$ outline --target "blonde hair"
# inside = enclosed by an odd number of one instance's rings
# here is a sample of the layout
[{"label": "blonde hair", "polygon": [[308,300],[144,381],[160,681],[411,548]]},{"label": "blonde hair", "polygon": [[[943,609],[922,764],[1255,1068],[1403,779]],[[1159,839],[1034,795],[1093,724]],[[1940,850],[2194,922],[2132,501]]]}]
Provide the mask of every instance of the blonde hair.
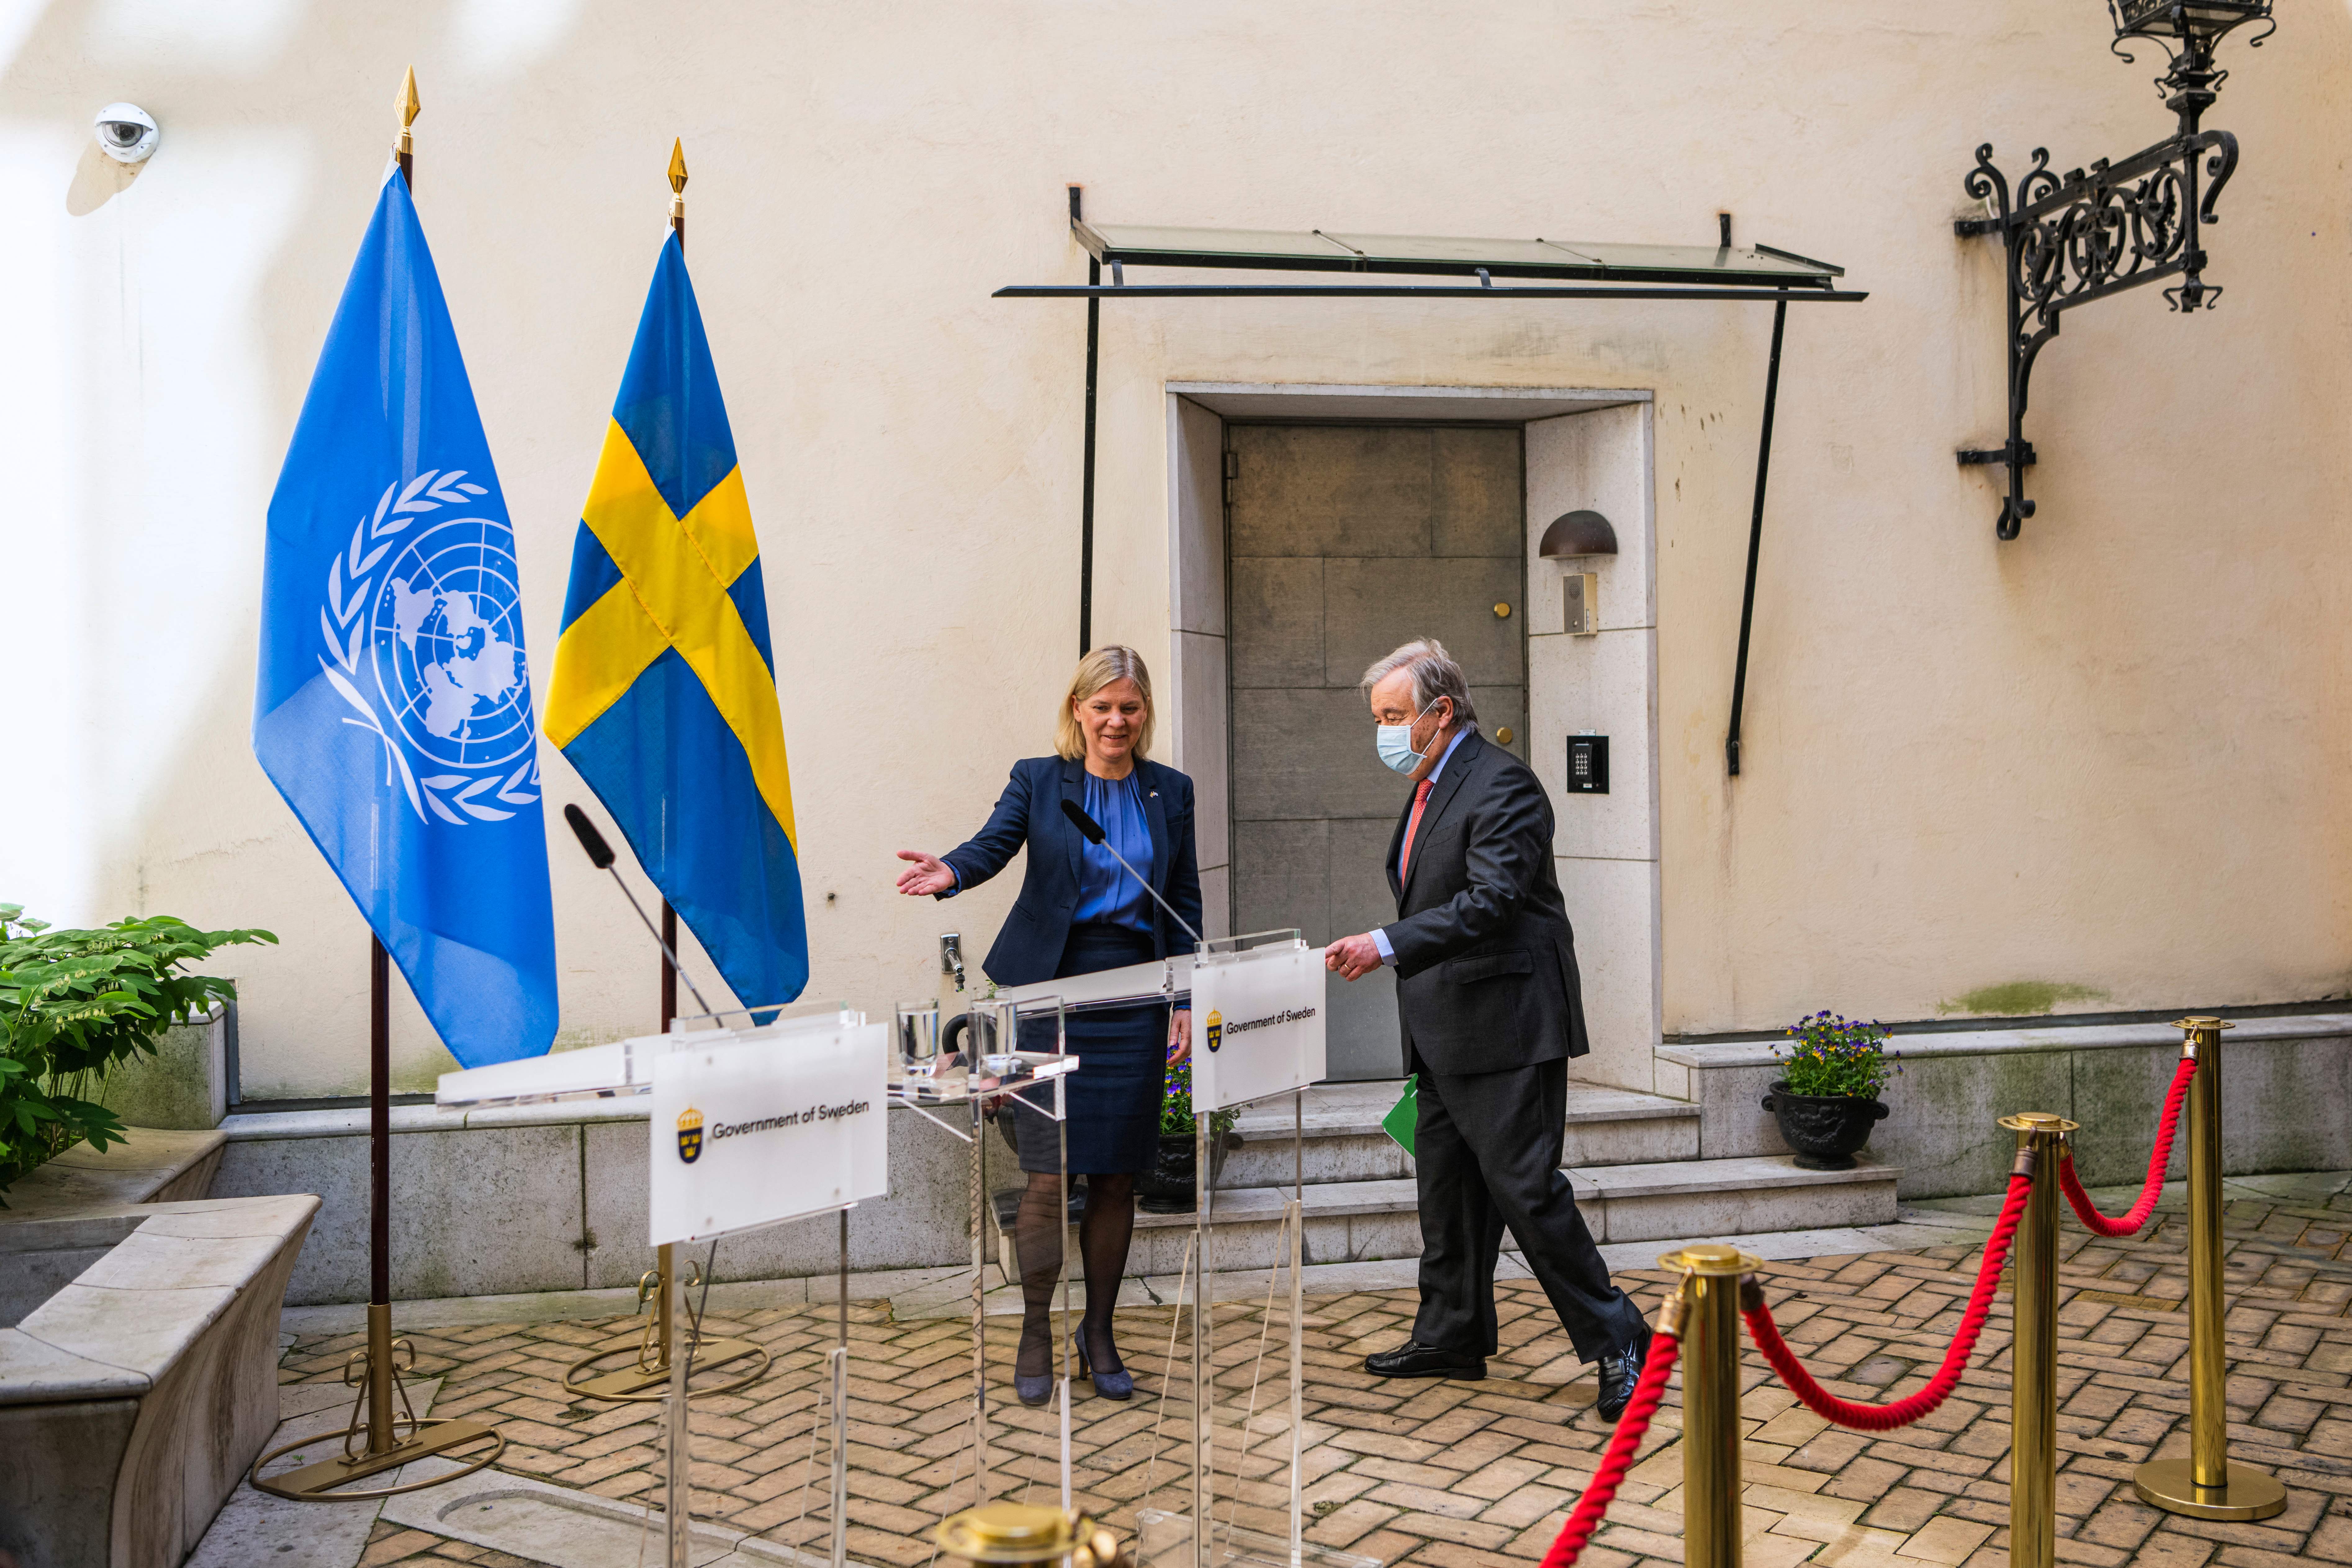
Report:
[{"label": "blonde hair", "polygon": [[1085,735],[1075,712],[1076,704],[1087,700],[1106,687],[1122,679],[1133,681],[1144,702],[1144,710],[1135,733],[1132,755],[1139,760],[1146,758],[1153,731],[1154,707],[1149,673],[1141,657],[1129,647],[1112,644],[1086,654],[1079,662],[1060,712],[1055,750],[1065,760],[1081,760],[1086,754]]}]

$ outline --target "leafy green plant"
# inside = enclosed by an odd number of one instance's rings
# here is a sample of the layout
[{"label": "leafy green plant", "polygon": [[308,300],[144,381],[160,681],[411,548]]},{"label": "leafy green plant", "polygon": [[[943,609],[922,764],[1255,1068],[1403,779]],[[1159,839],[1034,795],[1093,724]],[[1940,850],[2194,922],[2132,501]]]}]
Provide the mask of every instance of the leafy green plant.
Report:
[{"label": "leafy green plant", "polygon": [[119,1062],[153,1051],[163,1029],[209,1012],[215,1000],[234,997],[236,984],[227,979],[183,973],[183,968],[231,943],[276,942],[274,934],[257,930],[204,931],[166,915],[118,921],[100,930],[52,930],[46,921],[26,918],[21,905],[0,903],[0,1193],[38,1165],[84,1141],[99,1151],[125,1138],[121,1120],[94,1099],[109,1070]]},{"label": "leafy green plant", "polygon": [[1786,1031],[1795,1043],[1774,1049],[1784,1064],[1784,1079],[1790,1093],[1801,1096],[1874,1099],[1900,1067],[1884,1046],[1890,1034],[1880,1023],[1853,1021],[1825,1010],[1805,1017]]},{"label": "leafy green plant", "polygon": [[[1197,1128],[1192,1106],[1192,1078],[1190,1057],[1185,1061],[1169,1066],[1166,1074],[1166,1083],[1160,1112],[1160,1131],[1163,1137],[1192,1137]],[[1237,1111],[1228,1110],[1211,1112],[1211,1130],[1213,1139],[1222,1140],[1227,1136],[1237,1121]]]}]

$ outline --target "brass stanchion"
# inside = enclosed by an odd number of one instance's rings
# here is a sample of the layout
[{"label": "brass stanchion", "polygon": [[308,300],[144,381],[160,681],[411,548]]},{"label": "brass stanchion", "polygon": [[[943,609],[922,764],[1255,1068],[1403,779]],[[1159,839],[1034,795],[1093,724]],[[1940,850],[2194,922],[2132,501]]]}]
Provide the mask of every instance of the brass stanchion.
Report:
[{"label": "brass stanchion", "polygon": [[2221,1033],[2232,1026],[2214,1016],[2190,1016],[2176,1024],[2184,1030],[2183,1054],[2199,1061],[2189,1092],[2188,1181],[2189,1209],[2189,1249],[2190,1457],[2147,1461],[2133,1475],[2134,1490],[2142,1501],[2168,1512],[2210,1521],[2249,1521],[2270,1518],[2284,1510],[2285,1488],[2273,1476],[2229,1462],[2227,1440],[2225,1307],[2222,1287],[2222,1218],[2221,1125]]},{"label": "brass stanchion", "polygon": [[2013,1240],[2012,1442],[2011,1456],[2011,1568],[2054,1568],[2056,1436],[2055,1404],[2057,1164],[2060,1141],[2080,1124],[2042,1111],[2000,1117],[1999,1125],[2018,1134],[2019,1170],[2031,1170],[2031,1192]]},{"label": "brass stanchion", "polygon": [[1682,1371],[1684,1399],[1684,1547],[1686,1568],[1741,1568],[1742,1552],[1739,1395],[1739,1277],[1759,1268],[1762,1260],[1727,1245],[1702,1243],[1660,1258],[1660,1267],[1683,1272]]},{"label": "brass stanchion", "polygon": [[935,1542],[950,1558],[990,1568],[1135,1568],[1134,1557],[1121,1547],[1115,1534],[1078,1511],[1006,1501],[982,1504],[945,1520],[932,1531]]}]

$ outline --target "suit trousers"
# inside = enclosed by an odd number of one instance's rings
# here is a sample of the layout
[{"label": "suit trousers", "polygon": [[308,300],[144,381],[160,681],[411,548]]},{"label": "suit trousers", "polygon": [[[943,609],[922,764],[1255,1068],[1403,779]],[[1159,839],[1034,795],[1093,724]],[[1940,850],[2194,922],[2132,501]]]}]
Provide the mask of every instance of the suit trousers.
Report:
[{"label": "suit trousers", "polygon": [[1504,1071],[1470,1075],[1435,1075],[1417,1062],[1416,1178],[1423,1245],[1419,1268],[1420,1307],[1412,1338],[1426,1345],[1475,1355],[1495,1354],[1498,1348],[1494,1279],[1502,1235],[1507,1226],[1561,1321],[1580,1359],[1588,1363],[1634,1344],[1643,1325],[1639,1310],[1612,1282],[1562,1172],[1567,1062],[1557,1059]]}]

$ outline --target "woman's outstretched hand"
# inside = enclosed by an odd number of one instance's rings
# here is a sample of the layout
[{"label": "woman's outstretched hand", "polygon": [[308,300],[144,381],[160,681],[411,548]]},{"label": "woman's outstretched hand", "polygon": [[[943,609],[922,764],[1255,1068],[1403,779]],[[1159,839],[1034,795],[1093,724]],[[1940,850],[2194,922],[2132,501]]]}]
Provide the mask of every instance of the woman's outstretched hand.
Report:
[{"label": "woman's outstretched hand", "polygon": [[1192,1037],[1192,1013],[1188,1010],[1178,1010],[1171,1015],[1168,1059],[1169,1066],[1181,1064],[1189,1058]]},{"label": "woman's outstretched hand", "polygon": [[951,890],[956,885],[953,872],[938,858],[925,853],[901,850],[898,852],[898,858],[914,863],[897,879],[897,888],[901,894],[908,896],[932,896]]}]

